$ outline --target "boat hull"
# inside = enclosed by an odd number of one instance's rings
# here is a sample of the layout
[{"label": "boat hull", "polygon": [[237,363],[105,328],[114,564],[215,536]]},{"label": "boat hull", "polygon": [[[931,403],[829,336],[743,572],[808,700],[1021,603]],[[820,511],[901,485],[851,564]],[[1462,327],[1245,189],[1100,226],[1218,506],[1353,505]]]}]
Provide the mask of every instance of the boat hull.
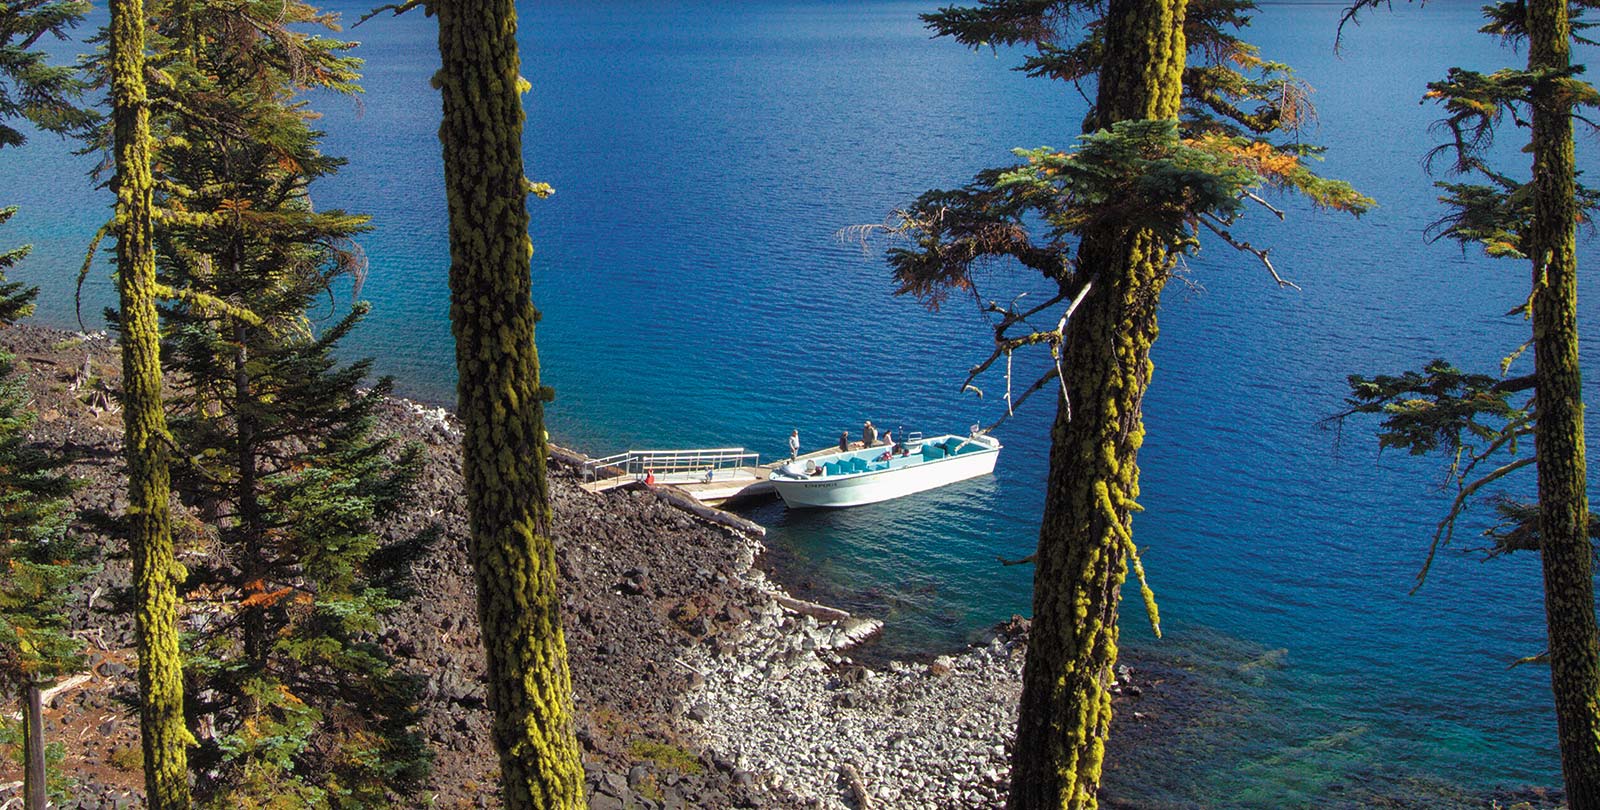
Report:
[{"label": "boat hull", "polygon": [[787,506],[793,508],[840,508],[880,502],[992,473],[1001,447],[991,439],[980,450],[897,468],[844,475],[791,479],[774,475],[770,481]]}]

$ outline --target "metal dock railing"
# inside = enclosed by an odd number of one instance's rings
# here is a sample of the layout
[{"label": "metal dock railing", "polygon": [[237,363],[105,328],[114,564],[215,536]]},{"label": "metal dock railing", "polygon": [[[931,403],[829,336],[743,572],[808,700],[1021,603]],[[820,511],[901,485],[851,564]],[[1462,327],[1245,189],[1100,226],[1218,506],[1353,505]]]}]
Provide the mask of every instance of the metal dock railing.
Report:
[{"label": "metal dock railing", "polygon": [[584,487],[594,493],[650,478],[659,483],[684,484],[758,478],[755,469],[760,466],[759,454],[740,447],[674,450],[630,450],[609,456],[586,461],[582,468]]}]

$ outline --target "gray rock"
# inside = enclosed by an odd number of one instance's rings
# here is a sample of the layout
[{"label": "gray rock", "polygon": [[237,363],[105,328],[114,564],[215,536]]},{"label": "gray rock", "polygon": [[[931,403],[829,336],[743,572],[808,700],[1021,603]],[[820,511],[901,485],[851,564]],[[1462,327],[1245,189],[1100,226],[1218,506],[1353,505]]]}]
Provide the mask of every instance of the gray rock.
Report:
[{"label": "gray rock", "polygon": [[590,796],[589,806],[590,810],[626,810],[627,805],[619,798],[611,795],[597,793]]},{"label": "gray rock", "polygon": [[598,792],[617,797],[625,797],[631,793],[628,779],[618,773],[606,772],[601,777],[597,786]]},{"label": "gray rock", "polygon": [[636,791],[652,773],[651,767],[643,764],[638,764],[630,768],[627,778],[627,784],[629,788]]}]

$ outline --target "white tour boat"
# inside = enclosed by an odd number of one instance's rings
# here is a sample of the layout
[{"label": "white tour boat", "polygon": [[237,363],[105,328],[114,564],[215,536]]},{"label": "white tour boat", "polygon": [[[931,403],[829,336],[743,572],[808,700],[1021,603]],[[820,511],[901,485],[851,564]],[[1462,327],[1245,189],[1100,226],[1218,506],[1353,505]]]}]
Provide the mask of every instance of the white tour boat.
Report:
[{"label": "white tour boat", "polygon": [[887,445],[810,457],[804,463],[792,462],[774,471],[769,478],[788,507],[846,507],[883,501],[992,473],[1001,447],[996,439],[985,435],[963,436],[949,434],[905,443],[906,454],[887,456]]}]

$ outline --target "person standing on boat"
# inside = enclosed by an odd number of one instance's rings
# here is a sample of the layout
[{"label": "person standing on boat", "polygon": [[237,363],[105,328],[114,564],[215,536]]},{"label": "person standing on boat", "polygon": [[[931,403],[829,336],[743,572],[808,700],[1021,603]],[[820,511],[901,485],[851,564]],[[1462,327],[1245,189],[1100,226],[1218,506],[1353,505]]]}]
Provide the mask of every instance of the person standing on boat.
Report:
[{"label": "person standing on boat", "polygon": [[848,431],[847,430],[841,432],[839,443],[839,450],[842,452],[848,452],[850,449],[850,443]]},{"label": "person standing on boat", "polygon": [[800,442],[797,429],[791,431],[788,443],[791,454],[791,460],[796,460],[799,454]]},{"label": "person standing on boat", "polygon": [[863,448],[869,448],[877,445],[877,437],[876,430],[869,419],[864,424],[862,435],[863,435]]}]

